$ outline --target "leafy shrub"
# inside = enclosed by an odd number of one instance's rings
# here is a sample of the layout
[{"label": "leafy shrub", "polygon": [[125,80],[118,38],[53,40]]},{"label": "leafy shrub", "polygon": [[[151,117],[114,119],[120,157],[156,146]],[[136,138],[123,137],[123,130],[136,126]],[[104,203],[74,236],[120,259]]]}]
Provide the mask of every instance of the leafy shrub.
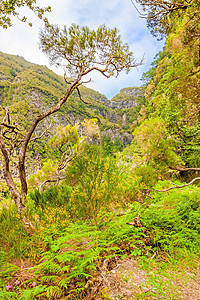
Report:
[{"label": "leafy shrub", "polygon": [[105,134],[102,139],[102,143],[103,153],[106,155],[104,156],[112,155],[116,152],[121,152],[123,149],[123,145],[120,139],[118,138],[116,138],[113,142],[109,136],[105,136]]},{"label": "leafy shrub", "polygon": [[[141,213],[141,219],[145,227],[150,231],[154,238],[154,245],[172,254],[173,256],[174,250],[179,251],[180,248],[184,249],[184,248],[197,254],[200,254],[199,240],[200,238],[200,225],[199,221],[200,217],[200,192],[199,187],[191,186],[181,190],[179,189],[172,190],[167,193],[155,193],[154,203],[152,204]],[[170,185],[168,181],[164,182],[159,182],[157,186],[161,187]]]},{"label": "leafy shrub", "polygon": [[73,190],[70,201],[72,215],[74,216],[86,218],[92,218],[97,225],[97,219],[98,213],[102,207],[108,207],[111,202],[115,203],[115,197],[119,183],[120,171],[116,164],[116,161],[112,158],[108,157],[108,158],[103,157],[100,147],[95,145],[91,146],[87,146],[83,153],[73,161],[68,171],[68,184],[74,185]]},{"label": "leafy shrub", "polygon": [[43,208],[45,208],[47,206],[60,206],[67,205],[67,204],[69,201],[72,190],[72,188],[64,184],[62,185],[56,186],[45,191],[41,193],[37,190],[34,190],[31,194],[30,192],[30,197],[33,201],[34,200],[36,206],[40,206]]}]

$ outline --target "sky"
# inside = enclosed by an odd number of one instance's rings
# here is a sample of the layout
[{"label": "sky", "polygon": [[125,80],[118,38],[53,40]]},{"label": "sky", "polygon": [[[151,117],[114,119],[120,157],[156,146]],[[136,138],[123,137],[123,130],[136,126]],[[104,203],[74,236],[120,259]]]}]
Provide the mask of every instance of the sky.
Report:
[{"label": "sky", "polygon": [[[110,28],[117,27],[120,33],[122,41],[129,44],[130,50],[133,51],[136,61],[139,62],[144,56],[143,65],[133,69],[127,74],[123,72],[116,78],[106,78],[100,74],[94,72],[91,77],[93,81],[86,86],[96,90],[105,95],[110,99],[119,92],[121,88],[129,87],[142,86],[141,78],[143,73],[147,71],[156,54],[163,49],[164,41],[158,41],[150,33],[146,25],[146,19],[140,18],[139,14],[132,4],[130,0],[69,0],[38,0],[37,2],[40,7],[51,6],[53,12],[46,14],[51,24],[58,24],[61,28],[65,25],[70,26],[72,22],[81,25],[87,25],[92,29],[96,29],[103,24]],[[45,65],[56,73],[60,75],[64,74],[63,68],[56,68],[50,65],[47,57],[39,48],[39,30],[44,28],[43,22],[36,17],[33,13],[26,8],[19,10],[20,14],[28,16],[28,21],[33,22],[33,28],[15,18],[12,19],[13,23],[13,27],[6,29],[0,28],[0,52],[22,56],[28,61],[41,65]]]}]

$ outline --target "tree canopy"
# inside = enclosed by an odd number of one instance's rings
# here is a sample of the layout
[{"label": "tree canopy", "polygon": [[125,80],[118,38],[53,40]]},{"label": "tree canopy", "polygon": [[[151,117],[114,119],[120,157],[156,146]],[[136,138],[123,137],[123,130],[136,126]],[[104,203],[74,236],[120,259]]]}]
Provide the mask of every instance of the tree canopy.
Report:
[{"label": "tree canopy", "polygon": [[[18,11],[20,7],[24,7],[25,6],[29,8],[31,10],[41,19],[43,18],[46,11],[50,12],[51,10],[50,6],[43,8],[39,7],[37,4],[37,0],[1,0],[0,7],[0,26],[4,28],[7,28],[13,25],[12,24],[11,18],[12,16],[16,17],[23,22],[27,22],[27,17],[25,16],[21,16],[19,12]],[[32,26],[32,23],[29,23],[30,26]]]},{"label": "tree canopy", "polygon": [[117,76],[123,70],[129,72],[131,67],[135,67],[139,64],[136,63],[132,52],[130,52],[127,44],[123,44],[117,29],[108,29],[105,25],[101,26],[96,30],[91,30],[86,26],[81,26],[73,24],[68,28],[65,26],[62,30],[56,25],[52,26],[48,26],[42,31],[40,33],[41,49],[49,56],[51,64],[58,64],[64,60],[66,68],[72,76],[85,75],[94,70],[101,72],[105,77]]},{"label": "tree canopy", "polygon": [[171,29],[174,25],[174,21],[182,17],[187,10],[187,13],[190,12],[189,18],[193,23],[193,18],[199,18],[200,13],[199,10],[199,0],[135,0],[142,5],[144,12],[141,16],[147,19],[147,25],[153,35],[161,38],[165,35],[168,34]]}]

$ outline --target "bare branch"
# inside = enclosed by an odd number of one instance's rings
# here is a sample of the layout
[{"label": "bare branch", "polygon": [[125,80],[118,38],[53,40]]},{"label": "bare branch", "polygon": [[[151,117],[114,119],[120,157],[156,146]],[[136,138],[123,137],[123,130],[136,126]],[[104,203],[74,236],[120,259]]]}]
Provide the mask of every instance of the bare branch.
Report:
[{"label": "bare branch", "polygon": [[19,157],[19,163],[18,165],[19,175],[21,183],[21,193],[23,197],[26,197],[27,191],[27,185],[25,169],[25,159],[27,147],[28,143],[29,143],[33,133],[35,129],[39,123],[41,121],[45,118],[58,111],[61,107],[67,100],[74,90],[79,83],[82,77],[81,73],[77,79],[72,82],[68,88],[65,94],[52,109],[49,110],[36,117],[26,135],[24,139],[20,150]]},{"label": "bare branch", "polygon": [[78,87],[76,87],[76,89],[78,93],[78,95],[81,101],[85,104],[90,104],[88,102],[84,101],[82,97],[81,96],[80,91]]},{"label": "bare branch", "polygon": [[163,190],[159,190],[155,189],[154,191],[161,192],[166,192],[172,189],[181,188],[188,186],[194,183],[195,181],[200,180],[200,177],[197,177],[195,178],[190,182],[186,184],[179,186],[178,185],[171,187],[168,188]]},{"label": "bare branch", "polygon": [[175,166],[177,167],[173,167],[169,168],[172,170],[183,171],[200,171],[200,168],[191,167],[187,168],[188,167],[183,167]]},{"label": "bare branch", "polygon": [[41,192],[41,188],[47,183],[56,182],[56,185],[58,185],[59,181],[63,180],[67,177],[65,176],[60,177],[60,176],[59,172],[65,168],[69,162],[73,160],[77,155],[79,153],[80,147],[80,146],[85,139],[84,139],[82,140],[81,140],[77,147],[76,151],[74,154],[72,147],[70,147],[70,153],[66,159],[63,155],[62,157],[59,165],[56,171],[56,178],[52,179],[48,179],[43,182],[39,187],[39,191]]},{"label": "bare branch", "polygon": [[48,131],[52,124],[51,122],[48,127],[41,133],[41,135],[35,137],[31,139],[30,138],[30,142],[35,141],[43,137],[47,131]]},{"label": "bare branch", "polygon": [[41,193],[41,190],[42,186],[46,184],[46,183],[57,182],[65,179],[66,177],[67,176],[63,177],[58,177],[55,179],[48,179],[43,182],[39,187],[40,188],[38,188]]},{"label": "bare branch", "polygon": [[80,84],[84,84],[92,82],[92,81],[91,77],[88,81],[84,81],[80,82]]},{"label": "bare branch", "polygon": [[142,14],[139,10],[135,4],[133,0],[131,0],[132,4],[139,14],[139,15],[143,17],[147,17],[147,14]]}]

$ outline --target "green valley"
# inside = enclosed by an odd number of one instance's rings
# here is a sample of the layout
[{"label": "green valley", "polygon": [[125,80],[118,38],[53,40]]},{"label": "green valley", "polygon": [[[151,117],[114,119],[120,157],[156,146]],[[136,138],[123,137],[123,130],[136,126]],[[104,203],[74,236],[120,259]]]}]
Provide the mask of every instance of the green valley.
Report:
[{"label": "green valley", "polygon": [[157,0],[136,0],[143,8],[149,29],[154,36],[167,39],[163,51],[158,53],[149,71],[143,74],[143,86],[124,88],[111,99],[85,86],[81,77],[92,70],[97,70],[106,77],[117,77],[122,70],[128,71],[137,65],[126,44],[122,44],[116,29],[110,30],[103,25],[96,30],[74,24],[69,28],[59,29],[57,25],[52,26],[46,22],[46,28],[40,35],[42,49],[55,64],[61,58],[66,58],[71,77],[67,78],[57,75],[46,67],[28,62],[22,57],[0,52],[0,264],[0,299],[40,300],[71,299],[118,300],[147,299],[198,300],[200,296],[200,153],[200,28],[199,16],[200,2],[193,0]]}]

